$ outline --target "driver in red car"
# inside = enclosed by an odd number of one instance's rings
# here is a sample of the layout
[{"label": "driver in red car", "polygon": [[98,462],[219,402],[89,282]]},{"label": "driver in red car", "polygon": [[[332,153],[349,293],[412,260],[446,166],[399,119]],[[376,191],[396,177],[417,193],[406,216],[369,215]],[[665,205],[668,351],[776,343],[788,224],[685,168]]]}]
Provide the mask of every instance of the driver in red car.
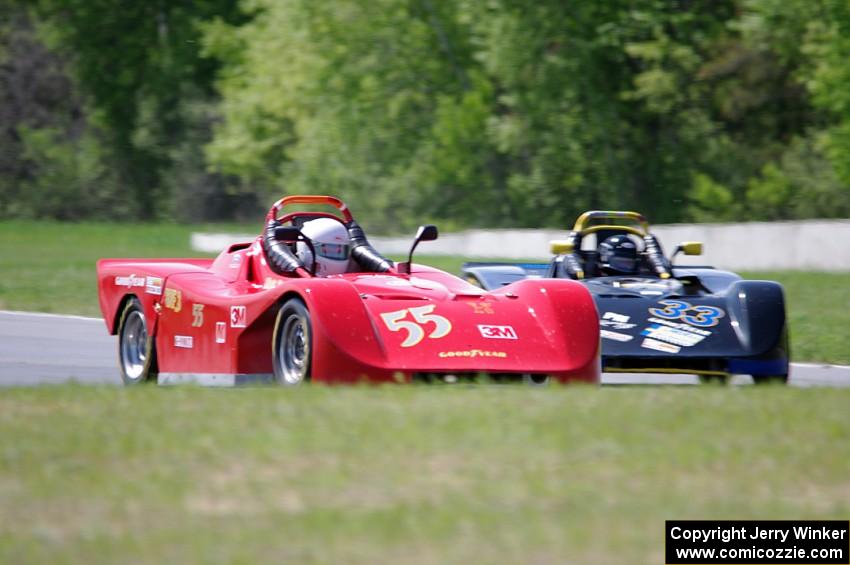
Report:
[{"label": "driver in red car", "polygon": [[[338,221],[327,218],[318,218],[304,223],[301,228],[301,232],[312,242],[316,255],[316,276],[326,276],[346,273],[352,270],[350,255],[351,248],[348,231],[343,224]],[[308,245],[300,241],[297,245],[296,254],[303,265],[311,265],[314,259],[313,254]]]}]

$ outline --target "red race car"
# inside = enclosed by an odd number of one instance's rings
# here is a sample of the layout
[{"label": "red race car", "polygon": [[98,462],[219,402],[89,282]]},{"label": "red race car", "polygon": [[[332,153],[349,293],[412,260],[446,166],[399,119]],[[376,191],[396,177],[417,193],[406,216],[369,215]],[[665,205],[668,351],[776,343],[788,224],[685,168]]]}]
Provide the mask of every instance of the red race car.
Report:
[{"label": "red race car", "polygon": [[[394,264],[375,251],[343,202],[331,196],[289,196],[277,202],[268,213],[264,230],[254,241],[231,245],[215,259],[103,259],[97,265],[100,307],[110,333],[119,337],[119,366],[126,385],[155,380],[161,384],[183,382],[222,385],[261,381],[293,385],[310,380],[320,382],[408,382],[421,379],[451,382],[485,373],[495,380],[541,382],[548,380],[598,382],[600,370],[599,322],[593,300],[582,284],[567,280],[524,280],[488,293],[449,273],[410,262],[417,243],[438,238],[436,226],[420,226],[407,262]],[[310,211],[296,205],[330,205],[334,212]]]}]

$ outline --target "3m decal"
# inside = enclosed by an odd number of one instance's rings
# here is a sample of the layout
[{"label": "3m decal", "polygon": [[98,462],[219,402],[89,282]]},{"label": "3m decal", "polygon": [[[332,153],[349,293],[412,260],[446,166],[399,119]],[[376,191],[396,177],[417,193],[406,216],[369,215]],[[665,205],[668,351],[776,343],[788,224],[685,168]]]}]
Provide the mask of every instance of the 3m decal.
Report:
[{"label": "3m decal", "polygon": [[658,324],[654,324],[644,329],[640,334],[644,336],[669,343],[679,346],[688,347],[694,346],[703,340],[705,336],[689,331]]},{"label": "3m decal", "polygon": [[491,304],[487,302],[467,302],[468,305],[472,307],[474,314],[495,314]]},{"label": "3m decal", "polygon": [[174,346],[180,348],[184,348],[189,349],[193,348],[193,336],[188,336],[174,335]]},{"label": "3m decal", "polygon": [[247,306],[230,306],[230,327],[235,328],[242,328],[246,327],[247,323]]},{"label": "3m decal", "polygon": [[[429,323],[434,325],[434,330],[427,336],[432,339],[438,339],[446,336],[451,332],[452,326],[447,318],[432,313],[437,305],[428,305],[380,314],[381,318],[389,330],[394,332],[404,330],[408,332],[400,347],[411,347],[418,344],[425,336],[425,331],[422,326]],[[405,320],[409,313],[414,321]]]},{"label": "3m decal", "polygon": [[443,358],[449,358],[462,357],[467,358],[486,357],[507,358],[507,353],[500,351],[491,351],[475,349],[470,350],[438,352],[438,357]]},{"label": "3m decal", "polygon": [[113,283],[117,286],[121,286],[130,288],[135,287],[145,287],[145,277],[137,277],[136,275],[132,274],[128,276],[116,276]]},{"label": "3m decal", "polygon": [[642,347],[655,350],[667,353],[678,353],[681,349],[680,347],[675,345],[653,339],[649,338],[645,338],[641,344],[641,348]]},{"label": "3m decal", "polygon": [[600,334],[602,338],[622,342],[627,342],[632,340],[633,336],[607,330],[600,330]]},{"label": "3m decal", "polygon": [[479,331],[483,337],[491,339],[511,339],[516,340],[518,338],[516,333],[512,326],[506,325],[499,326],[495,325],[477,325]]},{"label": "3m decal", "polygon": [[201,304],[193,304],[192,312],[193,316],[192,327],[202,327],[204,322],[204,313],[203,315],[205,305]]},{"label": "3m decal", "polygon": [[216,343],[222,344],[226,342],[226,338],[227,324],[224,322],[216,322],[216,326],[215,339]]},{"label": "3m decal", "polygon": [[719,319],[725,316],[725,312],[722,309],[711,306],[700,305],[694,306],[687,302],[678,300],[663,300],[658,303],[664,308],[649,308],[649,313],[653,316],[669,320],[675,320],[679,319],[688,324],[698,327],[712,327],[718,324]]},{"label": "3m decal", "polygon": [[164,296],[164,303],[165,307],[172,310],[176,313],[179,313],[182,309],[182,292],[178,290],[166,288]]},{"label": "3m decal", "polygon": [[162,286],[163,282],[162,278],[158,277],[154,277],[148,276],[146,279],[145,291],[147,294],[156,295],[158,296],[162,294]]}]

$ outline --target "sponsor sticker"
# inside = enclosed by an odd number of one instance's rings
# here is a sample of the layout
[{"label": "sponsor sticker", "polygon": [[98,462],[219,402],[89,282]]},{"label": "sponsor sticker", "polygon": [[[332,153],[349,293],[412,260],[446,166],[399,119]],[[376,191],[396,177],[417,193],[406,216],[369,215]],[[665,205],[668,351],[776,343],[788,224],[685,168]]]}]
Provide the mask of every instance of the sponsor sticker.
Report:
[{"label": "sponsor sticker", "polygon": [[193,348],[193,336],[188,336],[174,335],[174,346],[180,348],[184,348],[189,349]]},{"label": "sponsor sticker", "polygon": [[684,323],[680,323],[653,317],[649,317],[648,321],[653,324],[657,324],[679,329],[706,337],[712,335],[712,331],[697,328]]},{"label": "sponsor sticker", "polygon": [[624,315],[618,313],[610,312],[605,312],[602,317],[603,320],[609,320],[615,322],[622,323],[626,323],[630,321],[630,316]]},{"label": "sponsor sticker", "polygon": [[226,343],[226,338],[227,324],[224,322],[216,322],[215,342],[221,344]]},{"label": "sponsor sticker", "polygon": [[264,281],[263,288],[266,289],[271,289],[275,288],[283,282],[278,279],[272,278],[268,278]]},{"label": "sponsor sticker", "polygon": [[133,274],[132,274],[128,276],[116,276],[113,283],[117,286],[128,287],[128,288],[137,287],[145,287],[145,277],[139,277]]},{"label": "sponsor sticker", "polygon": [[146,279],[145,292],[148,294],[156,295],[158,296],[162,294],[162,287],[163,281],[161,277],[157,277],[148,276]]},{"label": "sponsor sticker", "polygon": [[165,289],[164,299],[164,303],[165,307],[172,310],[176,313],[179,313],[182,309],[182,292],[178,290],[167,288],[169,289]]},{"label": "sponsor sticker", "polygon": [[491,351],[475,349],[470,350],[456,351],[446,351],[437,353],[439,358],[467,358],[486,357],[507,358],[507,353],[500,351]]},{"label": "sponsor sticker", "polygon": [[641,348],[642,347],[659,351],[667,353],[678,353],[681,349],[681,347],[671,344],[653,339],[649,338],[645,338],[641,344]]},{"label": "sponsor sticker", "polygon": [[633,329],[637,325],[633,323],[629,323],[630,316],[612,312],[605,312],[600,320],[600,326],[609,327],[620,330]]},{"label": "sponsor sticker", "polygon": [[640,334],[644,336],[676,345],[684,347],[690,347],[696,345],[706,337],[693,332],[658,324],[654,324],[644,329]]},{"label": "sponsor sticker", "polygon": [[484,338],[495,339],[508,339],[517,340],[518,338],[516,333],[512,326],[506,325],[477,325],[479,331]]},{"label": "sponsor sticker", "polygon": [[205,305],[201,304],[193,304],[192,312],[193,316],[192,327],[202,327],[204,322],[204,313],[203,315]]},{"label": "sponsor sticker", "polygon": [[238,268],[241,266],[243,258],[241,254],[238,253],[231,256],[231,259],[229,264],[229,268],[234,269]]},{"label": "sponsor sticker", "polygon": [[235,328],[242,328],[246,327],[247,323],[247,306],[230,306],[230,327]]},{"label": "sponsor sticker", "polygon": [[627,342],[632,340],[633,336],[617,332],[606,330],[602,329],[604,330],[600,330],[600,334],[602,338],[613,340],[621,342]]},{"label": "sponsor sticker", "polygon": [[492,306],[489,302],[466,302],[473,310],[473,314],[493,314],[495,313]]}]

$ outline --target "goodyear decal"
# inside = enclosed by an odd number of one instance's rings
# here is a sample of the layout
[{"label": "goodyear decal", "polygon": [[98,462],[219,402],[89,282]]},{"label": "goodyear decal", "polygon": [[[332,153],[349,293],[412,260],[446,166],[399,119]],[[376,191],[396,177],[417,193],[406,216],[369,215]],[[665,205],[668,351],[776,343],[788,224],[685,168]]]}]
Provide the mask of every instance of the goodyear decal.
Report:
[{"label": "goodyear decal", "polygon": [[484,357],[507,358],[507,353],[500,351],[492,351],[476,349],[471,350],[455,351],[446,351],[437,353],[439,358],[471,358]]},{"label": "goodyear decal", "polygon": [[132,274],[128,276],[116,276],[114,279],[114,284],[117,286],[121,286],[130,288],[135,287],[145,287],[145,277],[139,277],[133,274]]}]

